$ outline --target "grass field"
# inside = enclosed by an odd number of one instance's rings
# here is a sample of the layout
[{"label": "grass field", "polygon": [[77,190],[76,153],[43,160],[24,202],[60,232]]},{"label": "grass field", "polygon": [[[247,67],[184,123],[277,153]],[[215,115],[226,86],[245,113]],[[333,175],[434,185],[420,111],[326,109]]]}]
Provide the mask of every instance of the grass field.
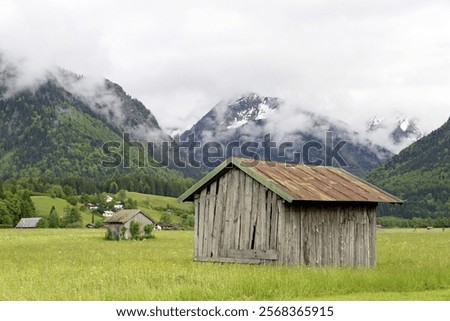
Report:
[{"label": "grass field", "polygon": [[103,240],[104,230],[68,229],[53,230],[0,230],[0,300],[450,300],[450,231],[435,230],[431,231],[386,230],[377,234],[378,266],[374,269],[324,268],[261,266],[230,264],[198,263],[192,261],[193,245],[193,231],[158,231],[155,239],[143,241],[125,241],[119,242]]}]

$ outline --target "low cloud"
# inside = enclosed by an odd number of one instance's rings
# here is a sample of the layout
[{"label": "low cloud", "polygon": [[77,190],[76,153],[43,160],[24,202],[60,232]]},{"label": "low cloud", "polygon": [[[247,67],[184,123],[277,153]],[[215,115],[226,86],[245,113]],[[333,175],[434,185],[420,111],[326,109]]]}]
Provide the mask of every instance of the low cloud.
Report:
[{"label": "low cloud", "polygon": [[[233,99],[246,92],[252,91],[263,95],[279,97],[305,110],[316,112],[348,123],[353,130],[363,133],[365,124],[371,116],[398,113],[418,119],[418,126],[428,133],[448,120],[450,54],[450,41],[448,36],[450,4],[444,0],[426,2],[406,0],[392,1],[384,0],[365,3],[349,0],[337,2],[330,0],[304,1],[286,0],[274,2],[253,0],[245,1],[230,0],[225,2],[168,0],[164,2],[138,2],[133,5],[122,1],[30,2],[21,0],[2,0],[0,15],[0,48],[13,60],[22,64],[22,77],[11,85],[12,90],[34,85],[54,65],[91,77],[106,78],[118,83],[131,95],[142,101],[155,115],[162,126],[188,128],[221,100]],[[287,126],[301,125],[301,118],[287,121]]]}]

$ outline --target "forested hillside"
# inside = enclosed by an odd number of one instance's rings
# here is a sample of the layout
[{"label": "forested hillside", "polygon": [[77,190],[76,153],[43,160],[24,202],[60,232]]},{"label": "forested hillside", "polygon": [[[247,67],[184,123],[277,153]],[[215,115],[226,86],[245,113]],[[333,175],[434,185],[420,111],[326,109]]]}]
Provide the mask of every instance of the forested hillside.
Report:
[{"label": "forested hillside", "polygon": [[406,218],[419,217],[450,217],[450,118],[444,125],[410,146],[379,167],[375,169],[367,176],[367,180],[405,200],[405,204],[401,206],[381,206],[380,215],[398,215]]},{"label": "forested hillside", "polygon": [[[104,167],[101,162],[109,160],[102,147],[107,142],[118,142],[123,147],[122,131],[145,127],[149,131],[162,132],[150,112],[142,113],[142,104],[135,100],[120,97],[128,116],[120,117],[111,111],[106,114],[98,112],[81,99],[65,89],[55,80],[50,79],[35,91],[25,90],[11,97],[0,99],[0,178],[6,180],[24,178],[37,178],[46,183],[50,182],[73,187],[78,194],[107,191],[111,188],[163,195],[177,196],[193,183],[193,179],[185,178],[180,172],[163,167],[154,166],[137,166],[138,162],[137,151],[132,149],[129,168],[120,165],[116,167]],[[116,91],[122,88],[107,81],[106,86]],[[141,104],[133,109],[134,104]],[[97,107],[102,112],[102,106]]]}]

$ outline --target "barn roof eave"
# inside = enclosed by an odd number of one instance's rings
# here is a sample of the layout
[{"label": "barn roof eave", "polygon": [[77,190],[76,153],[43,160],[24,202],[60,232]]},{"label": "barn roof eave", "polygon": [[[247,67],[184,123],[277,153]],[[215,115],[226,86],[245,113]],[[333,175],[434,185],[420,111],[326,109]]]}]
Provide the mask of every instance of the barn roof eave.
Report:
[{"label": "barn roof eave", "polygon": [[193,201],[193,197],[196,192],[200,190],[209,183],[210,179],[211,180],[223,172],[230,169],[233,162],[231,157],[230,157],[223,162],[213,170],[203,177],[203,178],[198,181],[190,188],[181,195],[179,196],[177,200],[178,202]]},{"label": "barn roof eave", "polygon": [[264,175],[253,169],[253,167],[248,165],[248,163],[242,162],[243,158],[233,158],[233,163],[241,170],[251,177],[270,190],[286,201],[291,203],[295,200],[294,196],[290,194]]},{"label": "barn roof eave", "polygon": [[380,200],[376,202],[380,203],[398,204],[402,205],[404,202],[405,201],[385,191],[378,187],[359,177],[341,168],[340,169],[340,170],[360,181],[366,184],[375,189],[381,193],[384,194],[393,199],[393,201],[382,201]]},{"label": "barn roof eave", "polygon": [[252,167],[245,164],[241,162],[241,158],[234,157],[230,157],[196,183],[190,188],[180,196],[176,199],[180,202],[192,201],[195,194],[209,183],[213,179],[232,168],[233,165],[237,167],[241,170],[264,186],[269,189],[282,198],[286,201],[290,203],[294,200],[294,197],[285,191],[280,188],[274,183],[263,175],[252,169]]}]

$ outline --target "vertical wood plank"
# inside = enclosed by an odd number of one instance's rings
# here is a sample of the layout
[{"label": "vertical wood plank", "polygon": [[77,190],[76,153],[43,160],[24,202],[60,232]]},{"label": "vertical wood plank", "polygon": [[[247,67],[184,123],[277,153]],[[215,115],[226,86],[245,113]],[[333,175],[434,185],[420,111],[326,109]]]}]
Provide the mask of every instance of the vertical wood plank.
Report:
[{"label": "vertical wood plank", "polygon": [[206,197],[206,189],[204,189],[200,192],[199,205],[199,236],[198,251],[199,257],[204,258],[204,254],[203,250],[204,246],[203,242],[204,240],[205,220]]},{"label": "vertical wood plank", "polygon": [[231,169],[230,171],[226,173],[227,185],[227,190],[225,204],[225,210],[224,231],[223,235],[222,252],[220,256],[227,257],[228,249],[230,248],[231,238],[231,231],[233,228],[233,223],[234,215],[233,217],[234,205],[234,194],[233,190],[234,186],[234,176]]},{"label": "vertical wood plank", "polygon": [[311,239],[310,218],[309,208],[304,208],[303,221],[303,256],[304,264],[306,265],[310,265],[311,261],[310,256],[311,246],[310,237]]},{"label": "vertical wood plank", "polygon": [[270,227],[267,222],[266,207],[266,197],[265,188],[262,184],[258,184],[258,190],[257,194],[258,202],[257,207],[258,207],[257,211],[259,219],[257,225],[257,230],[256,248],[262,250],[269,249],[268,245],[267,238],[268,231]]},{"label": "vertical wood plank", "polygon": [[285,244],[285,238],[286,234],[285,229],[286,225],[285,218],[285,212],[283,208],[283,203],[282,205],[281,200],[277,200],[276,196],[273,193],[272,200],[272,209],[277,217],[278,224],[277,235],[277,241],[279,252],[280,258],[279,260],[281,264],[285,264],[287,251]]},{"label": "vertical wood plank", "polygon": [[217,181],[213,181],[210,186],[210,188],[209,195],[207,196],[209,199],[208,218],[207,243],[207,256],[212,258],[213,254],[213,246],[215,217],[216,201],[216,197]]},{"label": "vertical wood plank", "polygon": [[260,185],[257,181],[252,179],[252,183],[251,188],[252,188],[251,195],[250,223],[249,232],[249,245],[248,243],[249,248],[251,248],[253,242],[253,247],[255,247],[257,243],[257,225],[259,217],[258,208],[258,193],[259,185]]},{"label": "vertical wood plank", "polygon": [[199,209],[199,195],[195,193],[194,200],[194,258],[197,259],[199,258]]},{"label": "vertical wood plank", "polygon": [[[220,178],[219,190],[222,189],[222,194],[218,196],[220,196],[218,204],[218,213],[220,210],[221,215],[220,230],[218,238],[218,257],[225,257],[225,245],[226,224],[228,224],[226,214],[228,193],[228,178],[229,176],[227,172],[226,174]],[[219,207],[220,203],[221,207]]]},{"label": "vertical wood plank", "polygon": [[244,245],[246,249],[250,249],[253,235],[253,222],[254,208],[255,204],[254,195],[254,184],[258,184],[257,181],[253,180],[250,176],[246,175],[245,180],[245,201],[244,199],[245,207],[245,236]]},{"label": "vertical wood plank", "polygon": [[230,247],[230,249],[240,249],[240,241],[244,234],[241,229],[243,224],[242,220],[243,212],[244,204],[243,206],[242,200],[244,191],[244,187],[245,173],[235,168],[235,175],[236,183],[235,187],[236,191],[234,191],[236,198],[234,208],[234,217],[233,221],[234,233],[234,238]]},{"label": "vertical wood plank", "polygon": [[370,233],[369,239],[370,245],[369,244],[370,252],[370,257],[369,262],[370,260],[370,266],[376,266],[376,209],[372,207],[369,211],[369,215]]},{"label": "vertical wood plank", "polygon": [[223,216],[223,198],[224,194],[223,189],[224,182],[221,176],[217,181],[218,186],[217,191],[218,189],[215,199],[214,219],[212,237],[212,257],[219,257],[219,248],[221,236],[221,228]]},{"label": "vertical wood plank", "polygon": [[299,262],[302,266],[303,265],[305,264],[304,259],[304,237],[305,233],[304,226],[304,208],[302,207],[300,207],[298,211],[300,223],[299,228],[299,243],[300,241],[299,248]]}]

